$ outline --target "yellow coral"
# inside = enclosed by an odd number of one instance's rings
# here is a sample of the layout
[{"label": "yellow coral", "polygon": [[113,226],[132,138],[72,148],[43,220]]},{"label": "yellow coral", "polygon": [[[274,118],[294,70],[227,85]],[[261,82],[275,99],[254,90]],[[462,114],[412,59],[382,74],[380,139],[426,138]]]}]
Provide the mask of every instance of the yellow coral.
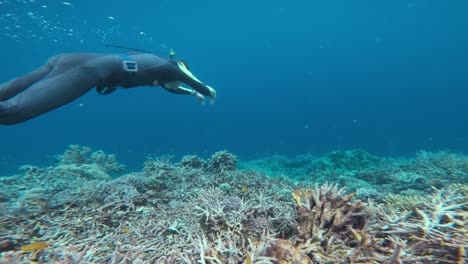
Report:
[{"label": "yellow coral", "polygon": [[293,198],[295,201],[298,207],[301,207],[302,203],[301,202],[301,191],[299,189],[295,189],[292,194]]},{"label": "yellow coral", "polygon": [[303,203],[302,201],[303,199],[307,202],[306,203],[307,206],[308,202],[311,198],[313,193],[312,189],[308,188],[309,189],[295,189],[293,193],[292,194],[294,200],[299,208],[305,205]]}]

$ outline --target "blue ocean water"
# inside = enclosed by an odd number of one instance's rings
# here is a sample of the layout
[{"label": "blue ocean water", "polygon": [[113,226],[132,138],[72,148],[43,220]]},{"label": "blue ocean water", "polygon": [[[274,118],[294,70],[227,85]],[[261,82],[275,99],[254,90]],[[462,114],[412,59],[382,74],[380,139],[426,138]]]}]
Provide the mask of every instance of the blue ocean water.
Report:
[{"label": "blue ocean water", "polygon": [[11,1],[0,0],[0,46],[2,51],[0,83],[24,74],[42,65],[50,56],[66,52],[96,52],[113,53],[121,50],[106,48],[104,44],[123,45],[150,51],[166,57],[173,48],[177,57],[186,60],[197,77],[218,91],[216,104],[201,106],[193,98],[169,94],[160,88],[148,87],[120,91],[103,97],[93,91],[66,106],[19,125],[0,127],[0,175],[12,173],[21,164],[49,164],[55,154],[60,153],[70,144],[79,144],[117,154],[121,162],[135,168],[140,168],[146,154],[172,154],[177,156],[189,153],[204,156],[224,148],[245,159],[276,153],[291,155],[307,152],[320,153],[331,150],[361,148],[378,155],[407,155],[422,149],[431,151],[443,149],[468,152],[468,37],[466,33],[468,3],[462,0],[444,1],[377,1],[373,0],[355,1],[187,1],[114,1],[57,1],[47,0]]}]

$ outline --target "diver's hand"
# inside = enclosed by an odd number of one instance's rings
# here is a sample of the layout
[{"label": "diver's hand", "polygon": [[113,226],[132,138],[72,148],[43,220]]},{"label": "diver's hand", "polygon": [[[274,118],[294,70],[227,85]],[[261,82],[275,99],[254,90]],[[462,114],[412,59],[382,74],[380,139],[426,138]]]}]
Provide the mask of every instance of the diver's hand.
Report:
[{"label": "diver's hand", "polygon": [[206,85],[210,91],[210,104],[214,104],[214,103],[216,99],[216,90],[213,88],[207,85]]},{"label": "diver's hand", "polygon": [[194,95],[201,104],[204,105],[205,103],[205,97],[200,93],[194,90],[192,91],[192,95]]}]

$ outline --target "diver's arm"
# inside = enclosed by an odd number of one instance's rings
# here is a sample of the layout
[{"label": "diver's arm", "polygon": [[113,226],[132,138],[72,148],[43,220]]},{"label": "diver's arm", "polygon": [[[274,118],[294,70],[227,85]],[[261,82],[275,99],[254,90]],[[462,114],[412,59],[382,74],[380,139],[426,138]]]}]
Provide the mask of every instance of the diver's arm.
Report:
[{"label": "diver's arm", "polygon": [[192,79],[184,79],[183,83],[193,88],[194,90],[192,91],[196,92],[196,96],[209,96],[210,98],[210,102],[212,105],[215,101],[216,97],[216,92],[213,88],[198,81],[196,81]]},{"label": "diver's arm", "polygon": [[216,98],[216,91],[211,87],[201,82],[198,78],[194,76],[192,72],[188,70],[184,63],[178,62],[177,61],[177,65],[180,71],[177,73],[179,76],[178,80],[193,88],[194,89],[199,93],[205,96],[209,96],[210,98],[210,103],[213,104]]},{"label": "diver's arm", "polygon": [[[171,93],[177,94],[190,95],[192,94],[194,90],[188,88],[182,87],[180,82],[174,81],[176,82],[170,82],[162,84],[161,85],[165,90]],[[152,83],[154,86],[158,86],[160,84],[156,81]]]},{"label": "diver's arm", "polygon": [[[205,99],[204,96],[195,90],[183,87],[182,87],[180,82],[170,82],[162,85],[161,86],[168,92],[176,94],[191,95],[195,96],[200,103],[203,104],[205,103]],[[157,87],[158,83],[156,80],[153,84]]]}]

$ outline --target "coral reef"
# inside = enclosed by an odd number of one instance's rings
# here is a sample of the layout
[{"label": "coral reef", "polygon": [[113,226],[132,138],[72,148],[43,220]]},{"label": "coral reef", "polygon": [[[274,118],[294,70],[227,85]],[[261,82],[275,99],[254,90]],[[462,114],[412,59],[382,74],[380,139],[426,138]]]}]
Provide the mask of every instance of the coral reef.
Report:
[{"label": "coral reef", "polygon": [[[464,263],[468,256],[468,211],[467,186],[458,180],[465,178],[463,160],[460,156],[424,154],[413,160],[400,160],[390,167],[384,159],[371,157],[362,151],[341,153],[335,152],[325,157],[328,162],[321,162],[325,177],[330,174],[335,183],[317,182],[318,177],[308,180],[293,179],[283,176],[272,177],[240,165],[236,156],[226,151],[216,152],[206,161],[196,156],[185,156],[176,163],[171,156],[149,156],[145,162],[143,170],[113,177],[88,176],[56,168],[60,166],[91,164],[103,172],[121,171],[122,166],[115,162],[115,156],[80,146],[71,146],[60,158],[59,164],[50,167],[22,166],[18,175],[0,178],[0,263],[168,263],[254,263],[258,264],[333,263]],[[435,166],[446,173],[451,173],[450,180],[443,183],[443,188],[429,188],[406,184],[413,189],[399,189],[397,194],[387,192],[396,188],[384,178],[390,175],[421,175],[412,181],[419,184],[420,179],[444,178],[432,170],[417,169],[422,159],[427,160],[425,167]],[[290,162],[287,171],[296,166],[311,166],[304,155],[298,162]],[[390,186],[384,193],[374,177],[379,177]],[[439,160],[452,160],[451,169]],[[335,165],[341,169],[340,173],[331,173]],[[398,185],[409,178],[395,178]],[[361,166],[358,170],[352,164]]]},{"label": "coral reef", "polygon": [[392,209],[400,209],[412,211],[420,207],[426,202],[427,202],[427,198],[423,196],[417,195],[412,195],[390,194],[383,199],[385,203],[387,208]]},{"label": "coral reef", "polygon": [[212,172],[213,173],[220,173],[234,171],[237,169],[237,165],[238,161],[236,156],[232,154],[225,150],[221,151],[219,151],[213,154],[210,159],[207,165],[208,166],[208,170]]},{"label": "coral reef", "polygon": [[374,189],[380,193],[408,194],[408,188],[419,194],[428,194],[432,192],[432,187],[443,188],[450,184],[457,183],[463,183],[468,181],[468,155],[459,154],[442,151],[435,153],[419,151],[414,158],[382,158],[373,156],[365,151],[359,150],[333,151],[321,157],[315,157],[311,155],[302,155],[292,159],[281,156],[274,156],[266,159],[251,161],[239,166],[243,169],[250,169],[263,172],[274,177],[286,176],[299,182],[308,181],[321,183],[330,182],[338,182],[350,191],[354,192],[360,189]]},{"label": "coral reef", "polygon": [[221,152],[205,163],[193,157],[183,157],[180,163],[171,163],[171,157],[147,157],[143,171],[127,174],[114,179],[97,179],[90,177],[75,177],[71,174],[62,175],[54,168],[34,168],[33,178],[28,174],[4,179],[1,191],[9,194],[24,189],[44,188],[48,191],[34,191],[33,194],[48,195],[38,203],[21,205],[23,209],[17,208],[21,196],[9,196],[6,207],[10,213],[0,216],[0,240],[16,241],[12,247],[17,253],[5,253],[1,259],[32,258],[34,254],[20,251],[20,247],[36,241],[46,241],[51,247],[41,250],[43,258],[52,261],[58,249],[65,245],[72,245],[79,252],[85,252],[82,258],[99,263],[106,262],[117,254],[122,257],[122,263],[129,263],[130,252],[139,252],[137,258],[144,263],[186,263],[218,261],[224,263],[236,263],[248,258],[254,263],[272,263],[266,255],[267,246],[273,239],[271,234],[291,232],[294,228],[294,210],[290,196],[292,188],[288,181],[269,181],[266,176],[252,172],[242,172],[234,169],[236,158],[231,153]]},{"label": "coral reef", "polygon": [[464,263],[468,257],[467,253],[468,247],[468,198],[457,190],[445,189],[447,190],[435,190],[431,196],[426,197],[426,201],[422,203],[411,211],[399,210],[384,208],[379,211],[379,219],[374,226],[373,232],[376,236],[385,237],[389,243],[388,247],[393,247],[394,255],[397,248],[399,253],[398,260],[413,261],[417,263]]},{"label": "coral reef", "polygon": [[92,179],[111,179],[111,173],[119,173],[125,170],[125,166],[118,163],[114,154],[107,154],[100,150],[91,153],[91,148],[77,145],[70,145],[68,149],[61,155],[55,156],[58,161],[58,165],[54,168],[58,173],[75,175],[77,177]]},{"label": "coral reef", "polygon": [[363,232],[371,213],[366,207],[365,203],[358,200],[353,200],[354,194],[349,194],[345,195],[345,188],[339,189],[336,184],[326,184],[319,187],[316,183],[314,189],[295,190],[293,196],[296,203],[297,219],[297,235],[295,239],[295,243],[300,252],[308,256],[314,263],[322,261],[336,263],[343,259],[343,258],[355,242],[353,238],[354,234]]}]

